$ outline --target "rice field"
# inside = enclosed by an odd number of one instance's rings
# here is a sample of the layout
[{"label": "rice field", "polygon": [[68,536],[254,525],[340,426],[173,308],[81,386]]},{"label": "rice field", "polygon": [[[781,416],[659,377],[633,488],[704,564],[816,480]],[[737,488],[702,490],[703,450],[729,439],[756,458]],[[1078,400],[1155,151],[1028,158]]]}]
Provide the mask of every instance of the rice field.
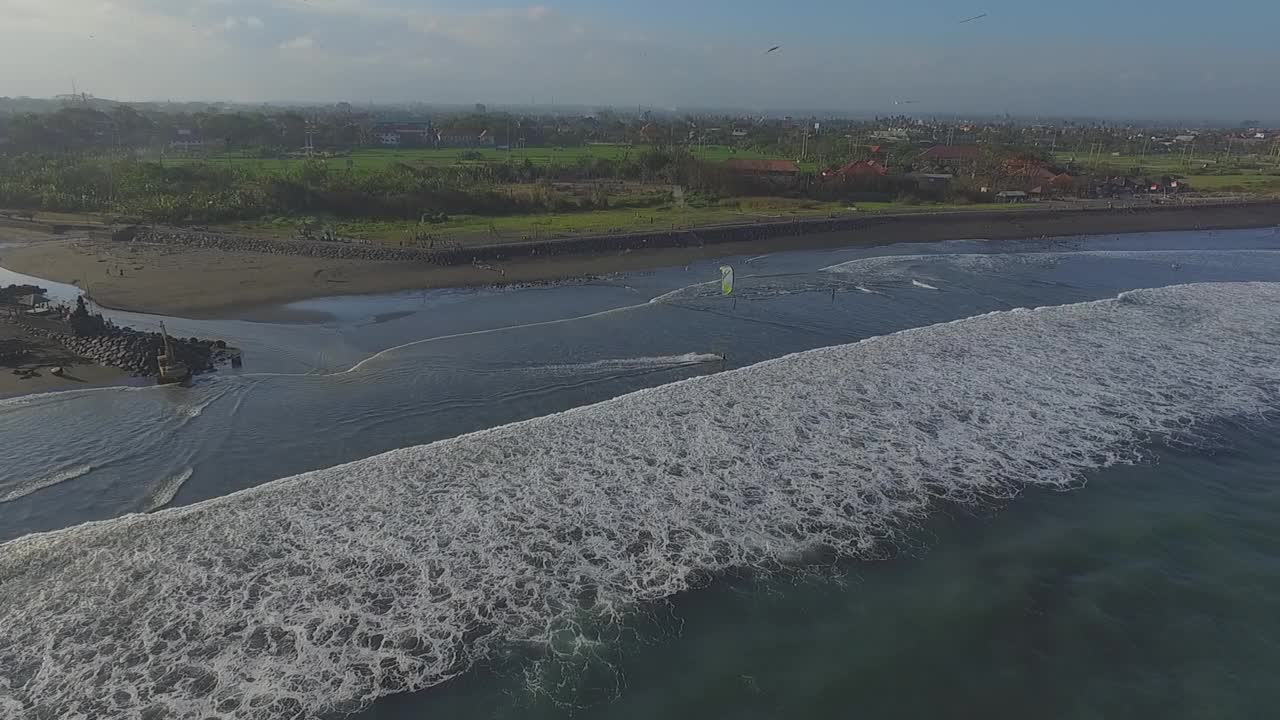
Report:
[{"label": "rice field", "polygon": [[[402,163],[414,166],[443,167],[461,165],[531,162],[536,165],[572,165],[584,159],[603,159],[617,161],[638,157],[648,147],[616,144],[594,144],[578,147],[544,147],[503,149],[491,148],[466,149],[456,148],[384,148],[355,150],[349,153],[320,159],[328,165],[356,170],[375,170]],[[165,162],[226,164],[235,167],[282,171],[306,161],[300,157],[262,158],[240,153],[224,153],[192,158],[165,157]],[[694,146],[690,148],[697,157],[714,162],[735,158],[750,159],[784,159],[777,155],[749,149],[737,149],[726,146]]]},{"label": "rice field", "polygon": [[[1058,163],[1074,163],[1087,168],[1095,168],[1122,173],[1138,167],[1147,174],[1162,173],[1190,175],[1207,172],[1230,172],[1239,166],[1241,158],[1237,156],[1227,157],[1220,153],[1150,153],[1143,155],[1123,154],[1117,155],[1109,154],[1093,155],[1065,151],[1054,154]],[[1260,162],[1267,167],[1280,168],[1280,163],[1254,159],[1253,168]]]}]

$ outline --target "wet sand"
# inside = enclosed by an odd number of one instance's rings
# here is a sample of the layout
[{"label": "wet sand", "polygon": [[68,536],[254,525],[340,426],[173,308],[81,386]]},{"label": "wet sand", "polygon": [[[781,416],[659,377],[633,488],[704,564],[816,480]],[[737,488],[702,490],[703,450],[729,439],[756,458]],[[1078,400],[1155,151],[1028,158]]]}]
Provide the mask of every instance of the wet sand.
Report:
[{"label": "wet sand", "polygon": [[85,288],[97,303],[116,309],[198,318],[223,317],[302,322],[320,320],[279,308],[284,303],[316,297],[394,292],[420,289],[553,281],[685,264],[702,259],[797,250],[975,238],[995,240],[1053,236],[1280,226],[1280,202],[1242,206],[1181,207],[1148,212],[1107,212],[1049,213],[1033,210],[966,217],[964,213],[921,214],[879,218],[865,229],[778,237],[693,247],[531,257],[487,264],[444,267],[432,264],[329,259],[193,248],[54,236],[12,235],[0,226],[0,255],[0,267]]},{"label": "wet sand", "polygon": [[[15,326],[0,322],[0,340],[21,339],[31,353],[18,367],[35,369],[39,375],[25,379],[14,373],[14,367],[0,365],[0,399],[27,394],[52,392],[120,384],[130,381],[129,374],[120,369],[88,363],[52,341],[33,338],[24,334]],[[63,367],[64,373],[61,378],[49,372],[54,367]]]},{"label": "wet sand", "polygon": [[555,281],[687,263],[698,258],[723,256],[728,247],[689,248],[521,260],[478,267],[470,265],[445,267],[423,263],[383,262],[325,259],[140,244],[118,244],[102,240],[81,239],[29,241],[0,249],[0,266],[21,273],[81,287],[101,306],[122,310],[195,318],[231,317],[268,322],[303,322],[323,320],[323,314],[280,308],[281,304],[316,297],[382,293],[421,289]]}]

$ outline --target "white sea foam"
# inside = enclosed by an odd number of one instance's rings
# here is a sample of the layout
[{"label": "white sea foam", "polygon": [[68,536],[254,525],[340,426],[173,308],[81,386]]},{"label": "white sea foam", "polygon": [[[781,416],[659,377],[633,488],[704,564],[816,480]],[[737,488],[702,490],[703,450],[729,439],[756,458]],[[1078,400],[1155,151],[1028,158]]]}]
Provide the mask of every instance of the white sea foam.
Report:
[{"label": "white sea foam", "polygon": [[17,409],[54,402],[69,401],[79,397],[91,394],[140,392],[153,391],[163,391],[169,389],[162,386],[110,386],[63,390],[17,396],[0,399],[0,412],[12,409]]},{"label": "white sea foam", "polygon": [[1166,265],[1177,264],[1208,269],[1237,270],[1253,266],[1260,262],[1274,263],[1280,260],[1280,251],[1261,249],[1227,249],[1215,251],[1193,250],[1131,250],[1059,251],[1005,253],[922,254],[879,256],[848,261],[825,267],[821,271],[883,279],[907,280],[910,273],[918,271],[922,266],[935,265],[941,268],[974,271],[998,272],[1020,266],[1050,268],[1066,260],[1134,260]]},{"label": "white sea foam", "polygon": [[148,498],[145,503],[145,512],[152,512],[168,505],[174,498],[183,485],[193,475],[193,468],[187,467],[180,472],[162,482]]},{"label": "white sea foam", "polygon": [[0,504],[7,503],[47,488],[82,477],[93,471],[93,466],[87,464],[62,469],[44,477],[21,482],[14,487],[8,488],[0,488]]},{"label": "white sea foam", "polygon": [[918,280],[912,279],[912,285],[923,289],[934,290],[939,290],[936,286],[928,284]]},{"label": "white sea foam", "polygon": [[702,584],[718,573],[741,569],[769,571],[818,546],[851,558],[870,553],[941,500],[967,503],[1014,496],[1027,485],[1075,488],[1088,470],[1137,460],[1152,435],[1171,433],[1193,440],[1197,427],[1219,417],[1257,415],[1280,407],[1280,283],[1194,285],[1126,293],[1115,300],[992,314],[782,358],[741,370],[695,378],[570,411],[290,478],[201,504],[22,538],[0,547],[0,705],[36,717],[280,718],[354,709],[378,696],[437,684],[512,645],[549,647],[584,622],[607,622],[643,604]]},{"label": "white sea foam", "polygon": [[672,368],[718,362],[724,360],[721,355],[705,353],[686,353],[679,355],[610,359],[584,363],[547,365],[528,368],[529,372],[575,373],[628,370],[646,370]]}]

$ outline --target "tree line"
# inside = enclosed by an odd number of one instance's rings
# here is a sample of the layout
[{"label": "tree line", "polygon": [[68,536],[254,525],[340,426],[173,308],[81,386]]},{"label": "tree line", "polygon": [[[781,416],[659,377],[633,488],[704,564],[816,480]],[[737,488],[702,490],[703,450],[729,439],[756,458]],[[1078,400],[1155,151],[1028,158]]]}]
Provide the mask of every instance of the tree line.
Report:
[{"label": "tree line", "polygon": [[249,164],[197,163],[162,163],[125,156],[30,153],[0,157],[0,207],[33,211],[107,213],[148,222],[203,224],[286,216],[329,215],[342,218],[376,220],[413,220],[428,216],[460,214],[497,216],[546,212],[568,212],[663,203],[668,194],[624,191],[627,180],[644,187],[680,186],[705,198],[806,192],[813,180],[806,176],[784,186],[732,175],[720,163],[704,162],[685,150],[652,148],[622,160],[587,158],[571,164],[536,165],[530,162],[426,167],[401,163],[373,169],[355,169],[318,160],[303,161],[276,171]]}]

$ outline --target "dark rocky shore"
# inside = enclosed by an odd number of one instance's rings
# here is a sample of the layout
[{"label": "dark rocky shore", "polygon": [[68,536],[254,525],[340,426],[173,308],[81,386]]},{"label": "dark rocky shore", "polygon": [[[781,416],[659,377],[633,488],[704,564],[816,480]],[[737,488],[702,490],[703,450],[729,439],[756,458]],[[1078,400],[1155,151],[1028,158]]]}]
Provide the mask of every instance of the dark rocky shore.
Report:
[{"label": "dark rocky shore", "polygon": [[[151,377],[158,374],[157,356],[164,348],[161,334],[108,325],[91,334],[81,335],[65,331],[55,323],[16,321],[27,335],[56,342],[75,355],[102,366],[118,368],[138,377]],[[175,358],[188,366],[194,374],[209,373],[230,362],[239,353],[222,341],[170,337]]]}]

